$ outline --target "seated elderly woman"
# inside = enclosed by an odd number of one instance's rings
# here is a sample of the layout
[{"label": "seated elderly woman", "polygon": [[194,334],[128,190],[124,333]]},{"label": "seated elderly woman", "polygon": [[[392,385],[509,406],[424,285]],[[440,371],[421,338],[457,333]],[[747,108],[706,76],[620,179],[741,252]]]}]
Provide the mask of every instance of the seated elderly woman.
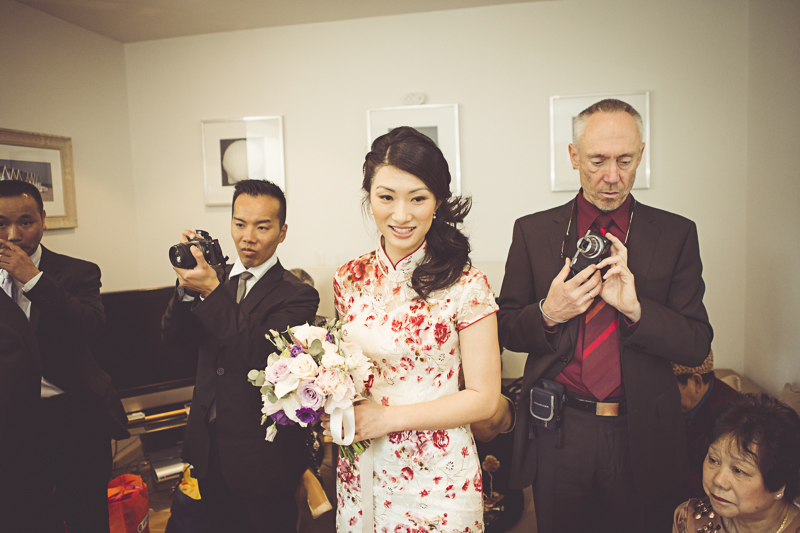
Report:
[{"label": "seated elderly woman", "polygon": [[747,394],[721,409],[710,429],[710,445],[703,467],[703,488],[709,498],[688,500],[675,510],[673,533],[717,532],[794,533],[800,530],[800,509],[794,501],[800,490],[800,416],[786,405],[764,394],[757,395]]}]

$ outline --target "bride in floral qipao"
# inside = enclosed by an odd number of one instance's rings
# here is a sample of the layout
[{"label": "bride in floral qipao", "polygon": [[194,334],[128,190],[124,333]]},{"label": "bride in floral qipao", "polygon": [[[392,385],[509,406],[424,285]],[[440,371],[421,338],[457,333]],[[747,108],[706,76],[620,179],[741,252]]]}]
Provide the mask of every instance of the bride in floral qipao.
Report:
[{"label": "bride in floral qipao", "polygon": [[[412,128],[402,127],[376,139],[365,160],[363,190],[382,239],[377,249],[342,266],[333,279],[337,310],[345,322],[344,340],[357,343],[376,366],[376,374],[366,394],[370,398],[355,408],[356,441],[371,439],[369,450],[352,461],[339,458],[337,491],[338,499],[337,531],[342,532],[373,532],[418,531],[483,532],[482,477],[470,423],[490,418],[496,411],[500,395],[500,360],[495,313],[498,307],[485,275],[470,265],[468,239],[456,228],[470,209],[470,200],[450,196],[448,164],[433,141]],[[330,434],[330,421],[324,419],[326,434]],[[459,387],[459,374],[463,372],[463,387]]]}]

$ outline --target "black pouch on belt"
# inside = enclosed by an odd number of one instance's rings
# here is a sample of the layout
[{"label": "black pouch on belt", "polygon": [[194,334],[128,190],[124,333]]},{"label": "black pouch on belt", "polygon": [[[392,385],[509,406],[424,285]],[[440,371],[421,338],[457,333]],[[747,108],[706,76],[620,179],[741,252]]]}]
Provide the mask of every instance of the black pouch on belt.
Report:
[{"label": "black pouch on belt", "polygon": [[529,394],[529,401],[531,418],[529,420],[529,439],[535,439],[535,428],[540,427],[552,431],[559,430],[562,418],[562,411],[566,396],[566,390],[563,384],[547,379],[542,379],[537,381],[530,387]]}]

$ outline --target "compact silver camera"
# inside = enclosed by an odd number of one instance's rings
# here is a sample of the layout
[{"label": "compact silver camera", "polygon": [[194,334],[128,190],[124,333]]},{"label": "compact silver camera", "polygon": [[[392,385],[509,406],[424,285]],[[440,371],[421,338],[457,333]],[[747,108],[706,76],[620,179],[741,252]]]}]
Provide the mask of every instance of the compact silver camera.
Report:
[{"label": "compact silver camera", "polygon": [[571,270],[576,274],[593,264],[597,264],[610,255],[612,245],[611,241],[606,238],[602,235],[591,230],[588,230],[585,236],[577,241],[577,250],[570,264]]}]

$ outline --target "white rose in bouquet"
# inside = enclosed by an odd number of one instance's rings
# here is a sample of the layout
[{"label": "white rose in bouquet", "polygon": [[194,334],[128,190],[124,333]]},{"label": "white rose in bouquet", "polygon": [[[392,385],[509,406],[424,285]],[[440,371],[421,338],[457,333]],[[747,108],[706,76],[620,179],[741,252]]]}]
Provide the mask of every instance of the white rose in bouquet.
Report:
[{"label": "white rose in bouquet", "polygon": [[[330,350],[326,349],[321,359],[321,363],[324,368],[336,368],[342,366],[346,359],[337,353],[336,354],[335,345],[334,349]],[[334,345],[329,344],[328,345],[329,347]]]},{"label": "white rose in bouquet", "polygon": [[297,326],[290,328],[291,334],[297,341],[307,348],[315,340],[324,341],[328,333],[327,329],[307,324]]},{"label": "white rose in bouquet", "polygon": [[289,363],[288,367],[290,372],[300,378],[314,378],[317,374],[318,366],[312,357],[312,356],[306,353],[302,353],[291,359],[287,359]]},{"label": "white rose in bouquet", "polygon": [[345,409],[351,405],[356,397],[355,385],[349,375],[347,375],[345,381],[339,380],[326,400],[324,409],[326,413],[330,414],[337,408]]}]

